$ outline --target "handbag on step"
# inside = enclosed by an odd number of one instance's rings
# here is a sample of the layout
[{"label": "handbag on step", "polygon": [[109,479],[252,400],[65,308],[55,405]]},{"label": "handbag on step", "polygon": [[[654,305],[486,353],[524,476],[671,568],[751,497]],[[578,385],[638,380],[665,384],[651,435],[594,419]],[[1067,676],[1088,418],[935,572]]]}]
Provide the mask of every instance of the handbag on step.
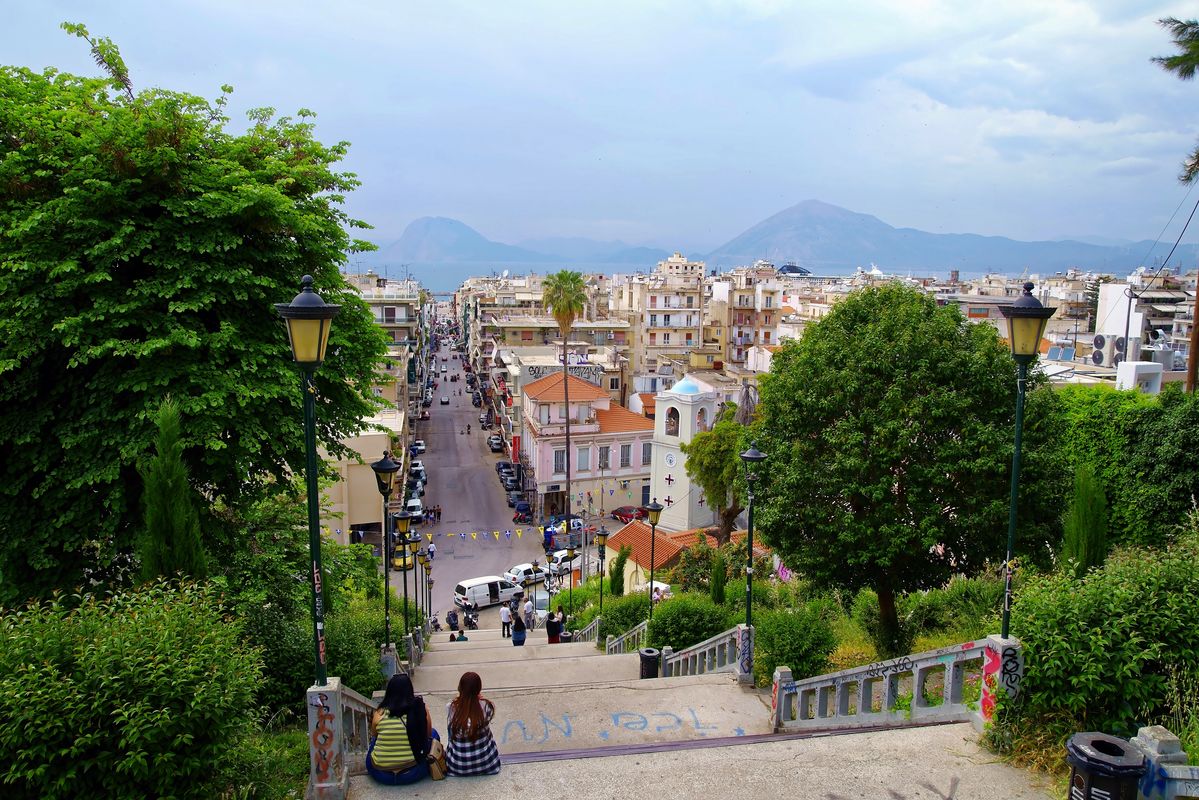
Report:
[{"label": "handbag on step", "polygon": [[443,780],[447,775],[446,754],[443,744],[438,740],[435,739],[430,742],[430,748],[428,756],[428,765],[430,776],[433,780]]}]

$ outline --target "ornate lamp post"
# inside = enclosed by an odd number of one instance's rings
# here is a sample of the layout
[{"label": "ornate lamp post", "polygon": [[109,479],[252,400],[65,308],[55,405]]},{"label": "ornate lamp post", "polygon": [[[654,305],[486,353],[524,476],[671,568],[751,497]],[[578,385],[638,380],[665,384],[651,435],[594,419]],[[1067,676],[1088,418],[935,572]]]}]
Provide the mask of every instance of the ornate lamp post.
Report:
[{"label": "ornate lamp post", "polygon": [[391,568],[389,520],[388,506],[396,474],[401,469],[401,464],[393,460],[389,451],[385,451],[382,459],[370,465],[376,476],[378,489],[383,498],[383,513],[381,526],[383,546],[383,558],[385,581],[385,647],[390,648],[392,644],[390,632],[390,574]]},{"label": "ornate lamp post", "polygon": [[606,553],[606,541],[609,535],[605,527],[601,526],[600,530],[595,536],[595,540],[598,550],[600,565],[599,608],[599,613],[602,618],[603,611],[602,607],[603,599],[603,586],[606,576],[604,565]]},{"label": "ornate lamp post", "polygon": [[429,616],[429,606],[427,602],[427,586],[429,558],[426,550],[422,548],[418,551],[417,556],[418,561],[422,569],[422,579],[420,592],[425,603],[425,610],[421,625],[423,630],[426,621]]},{"label": "ornate lamp post", "polygon": [[[396,531],[400,548],[399,552],[403,554],[411,524],[411,514],[405,510],[394,515]],[[409,627],[408,610],[409,606],[407,572],[402,569],[402,577],[404,589],[404,607],[403,616],[405,637],[410,633]]]},{"label": "ornate lamp post", "polygon": [[286,322],[293,359],[301,367],[304,417],[306,461],[306,486],[309,527],[316,685],[327,685],[326,656],[323,617],[321,555],[315,426],[315,392],[314,374],[324,360],[332,320],[339,312],[341,306],[327,304],[312,290],[313,276],[306,275],[301,279],[302,291],[288,304],[275,304],[276,311]]},{"label": "ornate lamp post", "polygon": [[574,581],[573,572],[573,561],[577,553],[576,547],[572,544],[567,547],[567,560],[569,581],[568,590],[568,614],[573,614],[573,585]]},{"label": "ornate lamp post", "polygon": [[748,507],[747,558],[745,570],[746,576],[746,628],[752,627],[753,533],[754,485],[758,477],[753,471],[754,467],[766,459],[767,455],[757,450],[755,443],[751,443],[751,447],[740,455],[746,470],[745,475],[747,486]]},{"label": "ornate lamp post", "polygon": [[649,611],[648,620],[652,622],[653,606],[654,608],[653,598],[655,563],[656,528],[664,507],[654,498],[652,502],[643,508],[651,526],[651,548],[650,581],[648,589],[649,597]]},{"label": "ornate lamp post", "polygon": [[[420,550],[421,538],[419,534],[412,533],[406,542],[408,553],[408,558],[407,563],[411,564],[413,576],[413,598],[416,605],[417,614],[419,620],[420,604],[419,595],[417,589],[416,553]],[[405,573],[405,583],[407,582],[406,571]]]},{"label": "ornate lamp post", "polygon": [[1033,282],[1025,282],[1023,286],[1023,293],[1013,305],[1000,307],[1001,312],[1008,322],[1010,343],[1012,355],[1018,366],[1017,397],[1015,416],[1015,437],[1013,454],[1006,561],[1005,590],[1001,629],[1001,636],[1008,639],[1012,590],[1013,564],[1019,478],[1021,463],[1022,429],[1026,385],[1029,365],[1037,356],[1039,345],[1049,318],[1055,313],[1056,308],[1045,308],[1032,294]]}]

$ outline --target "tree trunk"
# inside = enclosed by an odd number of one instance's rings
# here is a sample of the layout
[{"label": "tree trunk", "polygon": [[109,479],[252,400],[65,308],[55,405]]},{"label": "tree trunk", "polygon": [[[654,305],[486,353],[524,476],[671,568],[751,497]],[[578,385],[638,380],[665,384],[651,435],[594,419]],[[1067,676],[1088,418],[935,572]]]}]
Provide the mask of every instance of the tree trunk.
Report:
[{"label": "tree trunk", "polygon": [[732,505],[718,510],[718,528],[715,536],[717,540],[717,546],[723,545],[730,541],[732,532],[736,525],[736,519],[743,509],[737,502]]},{"label": "tree trunk", "polygon": [[880,658],[887,659],[906,654],[907,648],[903,645],[897,613],[895,594],[889,582],[885,580],[879,580],[876,589],[880,609],[878,641],[876,643]]}]

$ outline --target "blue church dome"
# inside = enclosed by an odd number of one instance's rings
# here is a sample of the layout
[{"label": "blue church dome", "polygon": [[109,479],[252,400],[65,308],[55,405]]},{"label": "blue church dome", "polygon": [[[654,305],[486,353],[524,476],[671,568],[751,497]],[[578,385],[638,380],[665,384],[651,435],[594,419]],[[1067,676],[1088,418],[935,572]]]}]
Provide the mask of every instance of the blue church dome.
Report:
[{"label": "blue church dome", "polygon": [[672,386],[668,391],[675,394],[688,395],[699,394],[703,391],[699,385],[689,376],[688,376]]}]

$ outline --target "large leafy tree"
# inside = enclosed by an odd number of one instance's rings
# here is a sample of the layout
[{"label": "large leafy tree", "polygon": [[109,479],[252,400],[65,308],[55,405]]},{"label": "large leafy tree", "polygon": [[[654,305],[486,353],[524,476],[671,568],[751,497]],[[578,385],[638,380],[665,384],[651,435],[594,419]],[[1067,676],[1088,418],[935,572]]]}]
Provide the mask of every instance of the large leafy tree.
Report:
[{"label": "large leafy tree", "polygon": [[[570,415],[567,345],[569,334],[574,322],[583,311],[587,298],[582,274],[574,271],[561,270],[546,277],[543,288],[543,302],[550,310],[558,326],[562,340],[563,387],[566,411],[565,430],[566,467],[565,480],[565,491],[566,505],[562,512],[568,514],[572,513],[571,492],[571,460]],[[569,531],[569,524],[563,529]]]},{"label": "large leafy tree", "polygon": [[[895,594],[942,584],[955,572],[971,572],[1003,558],[1013,432],[1015,365],[992,326],[968,324],[955,307],[938,307],[934,300],[918,290],[892,284],[857,291],[835,306],[831,313],[775,355],[770,373],[762,377],[756,427],[759,448],[768,454],[756,518],[765,537],[787,563],[819,584],[851,590],[872,586],[879,596],[884,649],[899,642]],[[1024,490],[1038,479],[1034,458],[1022,475],[1022,491],[1030,498],[1043,498],[1044,492]],[[1035,451],[1040,435],[1035,425],[1026,430],[1026,452]],[[1024,519],[1048,519],[1058,514],[1043,510]]]},{"label": "large leafy tree", "polygon": [[[1199,65],[1199,20],[1182,20],[1169,17],[1159,20],[1159,24],[1170,32],[1174,44],[1180,52],[1169,56],[1154,57],[1152,61],[1168,71],[1173,73],[1181,80],[1193,80]],[[1199,174],[1199,147],[1185,159],[1179,180],[1184,183],[1192,183]]]},{"label": "large leafy tree", "polygon": [[135,466],[157,435],[152,415],[162,395],[173,395],[185,420],[182,457],[194,486],[206,497],[234,504],[250,501],[304,466],[300,386],[283,328],[271,307],[296,295],[301,275],[311,274],[325,301],[343,305],[334,323],[327,361],[318,373],[318,437],[331,452],[376,406],[369,393],[386,348],[367,306],[342,280],[338,270],[347,252],[366,244],[350,240],[347,229],[364,226],[341,211],[343,194],[358,184],[352,175],[334,170],[349,145],[317,142],[306,110],[294,121],[265,109],[252,112],[245,133],[227,131],[223,96],[212,104],[199,97],[158,89],[135,92],[114,45],[88,39],[108,77],[93,78],[13,67],[0,67],[0,256],[0,454],[0,601],[18,599],[101,576],[115,553],[128,551],[138,525],[141,483]]},{"label": "large leafy tree", "polygon": [[743,511],[738,482],[741,476],[741,462],[739,457],[746,428],[735,420],[738,409],[737,404],[729,403],[719,413],[711,429],[696,434],[690,443],[683,444],[682,449],[686,457],[685,466],[688,475],[702,490],[706,501],[716,512],[718,523],[716,537],[720,545],[729,540],[739,514]]}]

